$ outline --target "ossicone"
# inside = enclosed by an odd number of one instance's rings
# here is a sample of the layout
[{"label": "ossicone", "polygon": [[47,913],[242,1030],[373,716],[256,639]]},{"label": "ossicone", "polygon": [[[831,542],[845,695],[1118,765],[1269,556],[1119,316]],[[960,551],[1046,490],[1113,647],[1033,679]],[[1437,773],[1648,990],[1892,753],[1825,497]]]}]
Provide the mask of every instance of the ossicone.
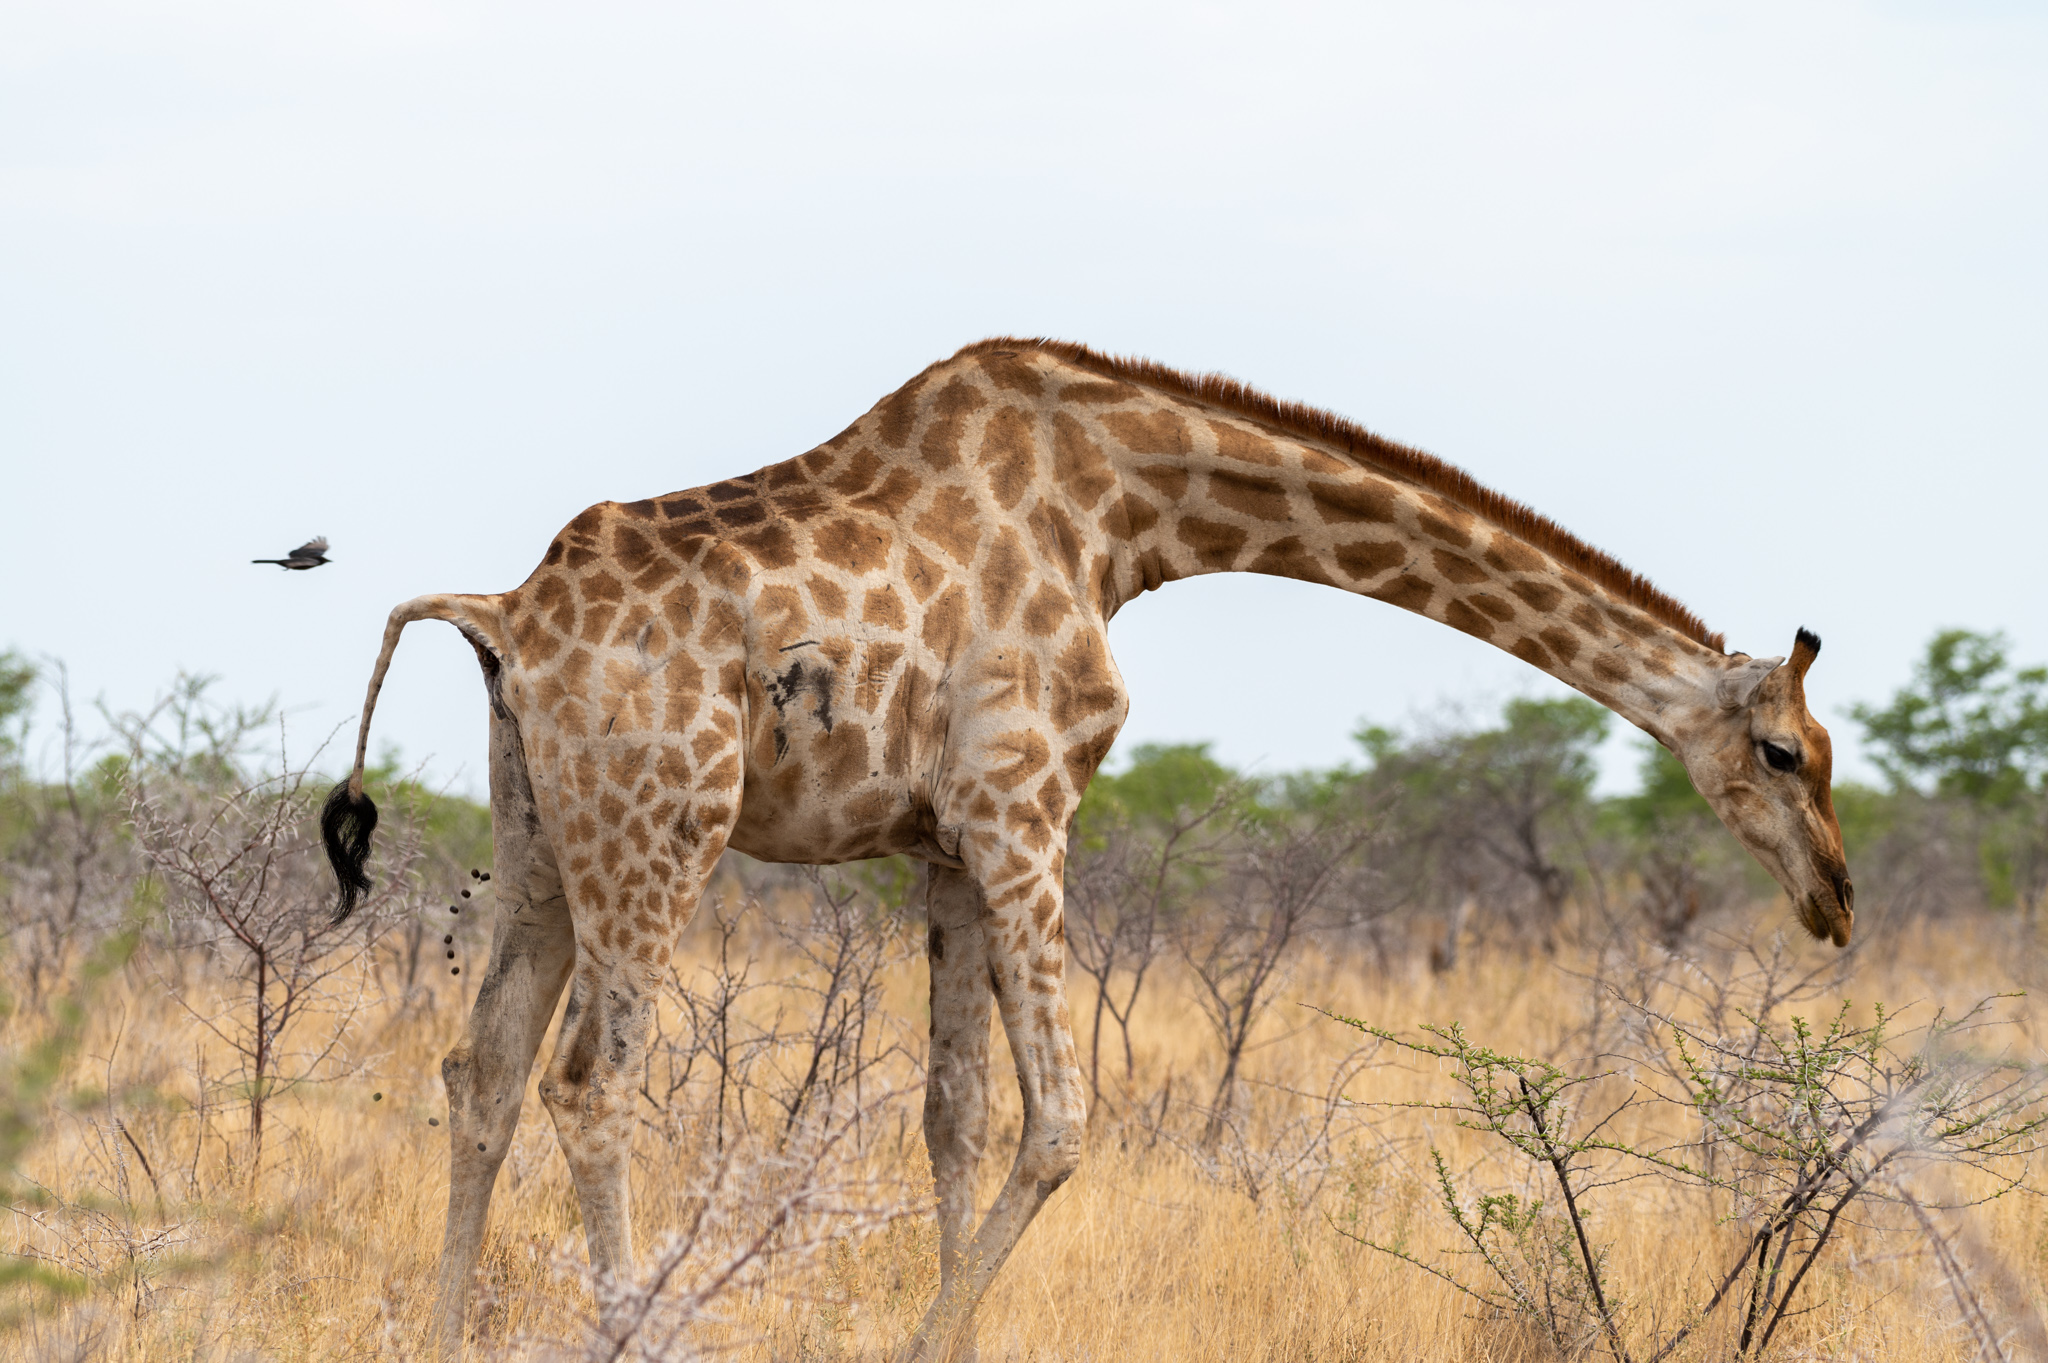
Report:
[{"label": "ossicone", "polygon": [[1796,631],[1794,651],[1789,661],[1794,675],[1802,679],[1821,649],[1822,639],[1810,630],[1802,626]]}]

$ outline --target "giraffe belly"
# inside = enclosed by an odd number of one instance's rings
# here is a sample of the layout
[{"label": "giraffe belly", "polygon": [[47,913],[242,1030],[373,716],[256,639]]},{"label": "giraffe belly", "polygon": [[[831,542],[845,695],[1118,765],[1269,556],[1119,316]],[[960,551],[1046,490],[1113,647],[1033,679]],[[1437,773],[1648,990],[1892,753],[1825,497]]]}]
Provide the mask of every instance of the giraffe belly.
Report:
[{"label": "giraffe belly", "polygon": [[739,816],[728,845],[767,861],[830,863],[907,853],[950,861],[933,841],[928,766],[943,744],[932,690],[915,662],[900,666],[907,640],[872,630],[860,641],[829,625],[815,629],[820,641],[778,650],[748,667],[743,789]]},{"label": "giraffe belly", "polygon": [[928,805],[905,776],[884,768],[885,728],[868,715],[835,716],[829,731],[813,717],[787,719],[778,730],[770,725],[763,742],[751,743],[737,822],[728,845],[758,859],[781,862],[832,863],[898,854],[927,855]]}]

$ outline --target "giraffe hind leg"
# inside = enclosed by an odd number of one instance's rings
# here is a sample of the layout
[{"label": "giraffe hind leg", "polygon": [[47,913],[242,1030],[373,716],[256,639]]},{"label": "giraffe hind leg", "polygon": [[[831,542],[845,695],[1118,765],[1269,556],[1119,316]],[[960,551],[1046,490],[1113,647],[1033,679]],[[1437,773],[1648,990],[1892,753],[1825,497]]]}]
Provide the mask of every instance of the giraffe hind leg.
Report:
[{"label": "giraffe hind leg", "polygon": [[[576,1187],[592,1268],[601,1274],[627,1275],[635,1269],[629,1186],[632,1140],[640,1119],[637,1106],[653,1019],[675,941],[694,913],[702,890],[725,845],[739,808],[739,764],[729,760],[666,787],[636,777],[631,787],[585,782],[561,799],[567,898],[575,929],[575,956],[560,1036],[539,1088]],[[658,818],[606,814],[607,807],[626,808],[644,794],[651,809],[666,803],[690,812]],[[562,757],[565,770],[598,768],[583,752],[569,751]],[[671,749],[675,767],[687,762],[679,744]]]},{"label": "giraffe hind leg", "polygon": [[482,1247],[495,1177],[516,1132],[525,1087],[575,954],[570,919],[553,853],[540,833],[516,722],[508,715],[493,714],[491,768],[496,918],[491,951],[463,1037],[441,1064],[449,1101],[450,1173],[449,1205],[432,1332],[435,1348],[443,1359],[460,1358],[467,1300]]}]

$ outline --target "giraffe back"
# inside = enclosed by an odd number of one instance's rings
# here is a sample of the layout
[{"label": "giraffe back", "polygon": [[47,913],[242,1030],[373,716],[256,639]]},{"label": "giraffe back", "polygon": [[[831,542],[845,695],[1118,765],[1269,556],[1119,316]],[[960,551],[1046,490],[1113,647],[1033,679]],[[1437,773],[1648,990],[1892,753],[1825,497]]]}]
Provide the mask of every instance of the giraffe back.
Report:
[{"label": "giraffe back", "polygon": [[564,527],[527,583],[500,598],[512,651],[504,695],[520,716],[537,772],[562,766],[569,743],[580,755],[562,778],[577,799],[608,783],[625,806],[645,797],[645,817],[624,816],[629,838],[721,824],[724,808],[687,808],[679,786],[739,782],[740,806],[729,844],[768,860],[828,862],[906,852],[957,865],[962,826],[999,819],[1041,849],[1058,834],[1125,715],[1125,696],[1108,651],[1102,593],[1110,531],[1102,525],[1108,466],[1077,466],[1060,433],[1051,364],[998,353],[934,365],[823,446],[749,475],[644,501],[593,505]]}]

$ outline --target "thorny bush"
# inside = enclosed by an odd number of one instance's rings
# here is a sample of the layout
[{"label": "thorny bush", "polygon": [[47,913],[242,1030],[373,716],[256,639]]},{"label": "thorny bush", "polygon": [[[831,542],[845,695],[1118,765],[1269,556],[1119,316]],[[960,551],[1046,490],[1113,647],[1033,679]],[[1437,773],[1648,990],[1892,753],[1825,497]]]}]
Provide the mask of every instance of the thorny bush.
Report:
[{"label": "thorny bush", "polygon": [[[1608,1068],[1577,1073],[1549,1060],[1499,1052],[1474,1041],[1454,1022],[1409,1035],[1333,1013],[1331,1017],[1446,1071],[1457,1096],[1413,1104],[1491,1136],[1554,1191],[1556,1201],[1530,1195],[1531,1183],[1471,1191],[1435,1146],[1430,1158],[1439,1205],[1476,1277],[1407,1245],[1377,1240],[1353,1222],[1342,1233],[1447,1281],[1489,1312],[1533,1325],[1560,1356],[1574,1357],[1601,1343],[1622,1363],[1660,1363],[1710,1324],[1726,1357],[1763,1354],[1843,1226],[1909,1213],[1946,1273],[1956,1254],[1926,1210],[1977,1205],[2021,1187],[2048,1125],[2043,1066],[2018,1055],[2020,1039],[1999,1017],[1996,996],[1956,1014],[1936,1008],[1915,1024],[1877,1004],[1862,1020],[1850,1000],[1836,1000],[1816,1019],[1787,1009],[1810,992],[1811,979],[1789,969],[1781,939],[1751,953],[1751,967],[1701,988],[1685,961],[1619,995],[1625,1043],[1604,1057]],[[1739,1234],[1683,1319],[1657,1322],[1632,1311],[1594,1236],[1595,1197],[1644,1177],[1701,1196]],[[1968,1284],[1949,1274],[1984,1357],[2004,1357]],[[1674,1139],[1624,1136],[1630,1131],[1685,1130]]]}]

